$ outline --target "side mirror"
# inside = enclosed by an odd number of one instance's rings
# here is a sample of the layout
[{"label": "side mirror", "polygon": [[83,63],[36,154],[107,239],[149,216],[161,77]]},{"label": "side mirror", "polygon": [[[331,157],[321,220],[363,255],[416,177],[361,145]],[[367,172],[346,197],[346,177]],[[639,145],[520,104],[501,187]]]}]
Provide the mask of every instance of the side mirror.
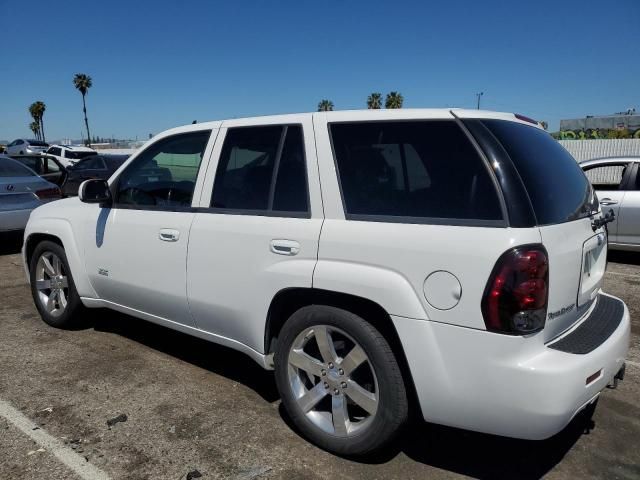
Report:
[{"label": "side mirror", "polygon": [[88,203],[97,203],[111,206],[112,200],[111,192],[107,181],[100,179],[90,179],[92,180],[87,180],[81,183],[78,190],[78,195],[81,202]]}]

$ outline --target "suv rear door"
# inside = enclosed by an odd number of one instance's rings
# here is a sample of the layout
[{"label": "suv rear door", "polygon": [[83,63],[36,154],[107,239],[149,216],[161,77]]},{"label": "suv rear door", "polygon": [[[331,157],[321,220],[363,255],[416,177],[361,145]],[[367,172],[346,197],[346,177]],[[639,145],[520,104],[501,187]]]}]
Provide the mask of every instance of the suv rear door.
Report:
[{"label": "suv rear door", "polygon": [[311,287],[313,270],[317,261],[318,241],[323,218],[312,124],[309,114],[281,116],[276,124],[273,119],[249,119],[225,121],[219,133],[208,170],[198,211],[191,229],[187,267],[188,276],[187,289],[190,308],[198,328],[248,346],[255,351],[264,352],[264,328],[270,303],[277,293],[286,288]]},{"label": "suv rear door", "polygon": [[623,245],[633,245],[636,249],[640,247],[640,162],[636,161],[631,164],[630,173],[627,183],[625,185],[626,192],[620,208],[618,224],[619,224],[617,242]]}]

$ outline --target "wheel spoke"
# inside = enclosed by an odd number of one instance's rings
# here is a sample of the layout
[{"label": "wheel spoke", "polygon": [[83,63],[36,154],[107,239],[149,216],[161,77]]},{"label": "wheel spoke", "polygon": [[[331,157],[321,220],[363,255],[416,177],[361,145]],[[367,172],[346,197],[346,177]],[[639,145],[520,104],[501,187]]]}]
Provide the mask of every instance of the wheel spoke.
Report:
[{"label": "wheel spoke", "polygon": [[347,405],[346,398],[342,395],[337,395],[332,397],[332,420],[336,435],[348,435],[347,427],[347,423],[349,419],[347,409]]},{"label": "wheel spoke", "polygon": [[297,400],[299,405],[305,413],[309,412],[327,393],[325,388],[322,382],[320,382],[310,390]]},{"label": "wheel spoke", "polygon": [[347,355],[343,359],[339,365],[344,369],[345,375],[349,375],[358,367],[368,359],[364,351],[359,345],[355,345]]},{"label": "wheel spoke", "polygon": [[324,362],[327,363],[332,362],[332,363],[336,362],[337,357],[331,337],[329,330],[324,326],[314,327],[314,335],[321,355]]},{"label": "wheel spoke", "polygon": [[354,381],[351,379],[347,381],[348,387],[345,391],[349,398],[371,415],[375,414],[377,407],[377,400],[375,394],[366,390]]},{"label": "wheel spoke", "polygon": [[56,275],[60,275],[62,272],[61,263],[60,258],[56,255],[54,255],[53,258],[53,268],[55,272]]},{"label": "wheel spoke", "polygon": [[63,290],[59,290],[58,293],[58,297],[61,309],[65,309],[67,305],[67,300],[66,295]]},{"label": "wheel spoke", "polygon": [[300,369],[310,374],[316,376],[320,378],[323,367],[321,363],[312,357],[301,350],[292,350],[289,355],[289,363],[295,367]]},{"label": "wheel spoke", "polygon": [[61,288],[68,288],[68,278],[65,276],[61,276],[59,280],[60,280]]},{"label": "wheel spoke", "polygon": [[46,307],[49,312],[53,312],[55,309],[56,299],[57,295],[57,291],[52,291],[48,298]]},{"label": "wheel spoke", "polygon": [[41,290],[50,289],[51,287],[51,281],[49,280],[37,280],[36,283],[36,288],[37,290]]},{"label": "wheel spoke", "polygon": [[44,271],[51,277],[55,276],[56,274],[54,268],[48,258],[47,258],[43,255],[41,258],[44,267]]}]

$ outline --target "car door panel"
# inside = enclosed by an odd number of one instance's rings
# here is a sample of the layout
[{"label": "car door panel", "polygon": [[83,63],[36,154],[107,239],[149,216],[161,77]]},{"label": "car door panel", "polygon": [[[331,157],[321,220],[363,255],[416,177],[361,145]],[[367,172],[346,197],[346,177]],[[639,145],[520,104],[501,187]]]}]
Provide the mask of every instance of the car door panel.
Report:
[{"label": "car door panel", "polygon": [[[190,227],[194,219],[193,200],[200,197],[201,178],[204,174],[217,128],[166,136],[149,145],[111,181],[115,204],[107,209],[99,207],[89,215],[85,235],[86,267],[90,280],[99,298],[167,320],[188,326],[194,326],[186,295],[186,261]],[[176,146],[188,141],[197,142],[200,153],[188,153],[190,165],[186,164]],[[169,179],[151,179],[146,173],[150,165],[157,166],[166,162]],[[191,201],[176,194],[186,181],[191,187]],[[173,231],[173,240],[165,237],[167,230]],[[201,157],[198,167],[194,154]]]},{"label": "car door panel", "polygon": [[[213,152],[202,194],[201,211],[196,214],[191,231],[187,264],[187,289],[190,307],[198,328],[213,334],[235,340],[258,352],[264,352],[264,328],[270,303],[279,291],[289,288],[311,288],[313,271],[317,260],[319,235],[323,219],[312,126],[310,116],[283,116],[283,121],[302,125],[304,150],[306,154],[306,172],[304,176],[308,189],[309,212],[304,214],[246,211],[210,207],[215,191],[214,182],[228,130],[237,127],[260,126],[260,119],[255,119],[246,124],[242,121],[225,122]],[[260,170],[255,168],[256,176]]]},{"label": "car door panel", "polygon": [[639,164],[635,163],[627,185],[625,193],[619,209],[618,228],[616,243],[625,244],[632,244],[640,246],[640,171]]}]

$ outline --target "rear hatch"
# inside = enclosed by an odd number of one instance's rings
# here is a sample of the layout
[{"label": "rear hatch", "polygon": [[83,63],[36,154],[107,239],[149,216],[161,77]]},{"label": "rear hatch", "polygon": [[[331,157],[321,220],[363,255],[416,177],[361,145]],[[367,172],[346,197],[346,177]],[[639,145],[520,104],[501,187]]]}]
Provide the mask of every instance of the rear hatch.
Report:
[{"label": "rear hatch", "polygon": [[607,245],[605,228],[592,228],[593,215],[600,216],[597,201],[590,183],[575,160],[561,145],[542,129],[517,122],[490,119],[481,121],[502,145],[512,161],[525,187],[540,233],[542,243],[547,250],[549,263],[548,305],[544,334],[545,341],[549,341],[568,329],[580,319],[589,308],[602,285],[606,263]]}]

